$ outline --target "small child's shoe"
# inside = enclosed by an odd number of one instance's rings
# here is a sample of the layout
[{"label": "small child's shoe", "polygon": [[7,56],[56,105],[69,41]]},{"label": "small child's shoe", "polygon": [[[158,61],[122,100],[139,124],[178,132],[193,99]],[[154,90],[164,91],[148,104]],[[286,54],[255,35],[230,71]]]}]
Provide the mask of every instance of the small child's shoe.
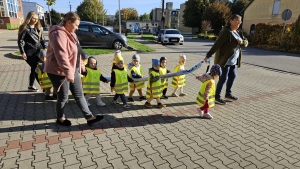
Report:
[{"label": "small child's shoe", "polygon": [[126,105],[123,105],[123,109],[124,108],[128,109],[132,107],[128,104],[124,104]]},{"label": "small child's shoe", "polygon": [[52,97],[56,99],[57,99],[57,94],[53,94]]},{"label": "small child's shoe", "polygon": [[110,103],[115,104],[121,104],[116,100],[112,100],[112,102]]},{"label": "small child's shoe", "polygon": [[168,99],[168,96],[164,95],[163,96],[162,94],[161,99]]},{"label": "small child's shoe", "polygon": [[203,117],[204,113],[200,108],[197,108],[197,112],[199,113],[200,117]]},{"label": "small child's shoe", "polygon": [[57,100],[49,95],[45,95],[45,100]]},{"label": "small child's shoe", "polygon": [[210,119],[212,119],[214,117],[208,113],[210,112],[207,113],[204,113],[203,118]]},{"label": "small child's shoe", "polygon": [[145,102],[145,106],[148,108],[151,108],[152,106],[149,102]]},{"label": "small child's shoe", "polygon": [[140,101],[145,100],[146,100],[146,97],[144,96],[143,96],[139,97],[139,99]]},{"label": "small child's shoe", "polygon": [[98,104],[97,105],[102,107],[107,105],[103,102],[101,101],[100,101],[96,103]]},{"label": "small child's shoe", "polygon": [[186,96],[188,94],[183,93],[180,93],[179,96]]},{"label": "small child's shoe", "polygon": [[161,103],[158,103],[157,107],[160,108],[166,107],[167,106]]},{"label": "small child's shoe", "polygon": [[175,93],[172,93],[171,96],[173,97],[177,97],[179,96]]},{"label": "small child's shoe", "polygon": [[134,100],[131,96],[131,98],[128,98],[128,102],[134,102]]}]

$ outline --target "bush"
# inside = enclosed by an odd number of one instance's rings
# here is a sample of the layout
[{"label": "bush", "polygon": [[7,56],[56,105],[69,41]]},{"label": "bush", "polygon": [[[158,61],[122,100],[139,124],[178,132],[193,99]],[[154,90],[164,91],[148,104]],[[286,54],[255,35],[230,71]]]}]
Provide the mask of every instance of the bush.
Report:
[{"label": "bush", "polygon": [[278,24],[274,25],[262,23],[257,24],[256,27],[255,32],[253,36],[247,36],[248,40],[252,46],[253,46],[270,50],[274,50],[287,52],[300,53],[299,40],[300,42],[300,33],[299,28],[300,24],[299,17],[296,23],[288,24],[286,26],[284,33],[282,37],[282,31],[284,27],[284,24]]}]

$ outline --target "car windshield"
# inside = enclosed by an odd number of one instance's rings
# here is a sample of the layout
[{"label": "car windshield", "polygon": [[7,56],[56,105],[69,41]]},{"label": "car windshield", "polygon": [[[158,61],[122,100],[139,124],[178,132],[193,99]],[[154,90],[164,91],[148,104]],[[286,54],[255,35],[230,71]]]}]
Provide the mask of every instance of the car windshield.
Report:
[{"label": "car windshield", "polygon": [[177,30],[166,30],[165,34],[179,34],[181,33]]}]

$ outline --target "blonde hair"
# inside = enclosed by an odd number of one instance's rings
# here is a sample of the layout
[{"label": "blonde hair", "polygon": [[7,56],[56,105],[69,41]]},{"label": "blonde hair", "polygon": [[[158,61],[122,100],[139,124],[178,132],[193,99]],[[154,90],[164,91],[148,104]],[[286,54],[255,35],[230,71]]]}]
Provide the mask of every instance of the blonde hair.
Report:
[{"label": "blonde hair", "polygon": [[64,15],[63,23],[64,27],[67,21],[71,21],[71,23],[73,23],[77,20],[81,21],[80,20],[80,17],[74,12],[69,12]]},{"label": "blonde hair", "polygon": [[[36,16],[34,15],[38,16],[34,11],[30,11],[27,15],[25,20],[19,28],[18,33],[19,36],[26,28],[26,27],[30,22],[33,16]],[[39,31],[39,39],[42,35],[42,28],[39,18],[36,24],[35,25],[35,29],[36,27]]]}]

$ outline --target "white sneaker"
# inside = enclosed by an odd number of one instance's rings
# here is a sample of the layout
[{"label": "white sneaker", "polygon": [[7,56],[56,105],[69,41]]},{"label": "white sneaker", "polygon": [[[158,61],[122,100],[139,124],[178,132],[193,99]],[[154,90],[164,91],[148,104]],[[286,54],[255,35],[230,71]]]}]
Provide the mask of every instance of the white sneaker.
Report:
[{"label": "white sneaker", "polygon": [[132,107],[128,104],[126,104],[122,107],[124,108],[128,108],[127,109]]},{"label": "white sneaker", "polygon": [[97,105],[102,107],[107,105],[103,102],[101,101],[100,101],[96,103],[98,104]]},{"label": "white sneaker", "polygon": [[197,112],[199,113],[200,117],[203,117],[204,112],[199,108],[197,108]]},{"label": "white sneaker", "polygon": [[208,113],[210,112],[207,113],[204,113],[203,118],[210,119],[212,119],[214,117]]}]

